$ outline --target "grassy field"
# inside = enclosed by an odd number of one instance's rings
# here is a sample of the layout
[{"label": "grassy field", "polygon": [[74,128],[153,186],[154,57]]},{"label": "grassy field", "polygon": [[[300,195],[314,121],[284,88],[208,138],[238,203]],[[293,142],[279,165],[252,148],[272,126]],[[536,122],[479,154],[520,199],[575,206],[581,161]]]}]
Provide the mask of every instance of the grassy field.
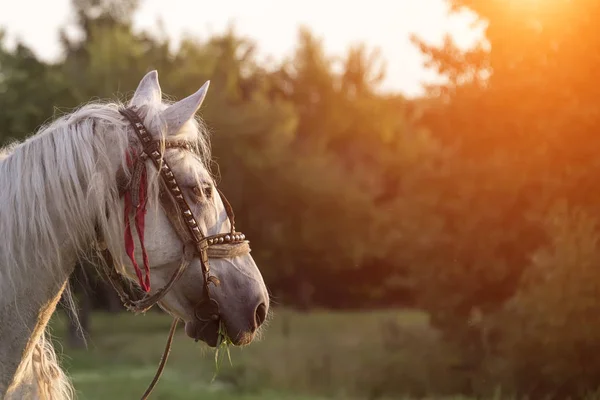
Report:
[{"label": "grassy field", "polygon": [[[213,350],[188,338],[180,324],[168,364],[152,398],[178,400],[197,399],[246,400],[263,399],[268,400],[369,399],[398,398],[398,392],[409,391],[423,398],[426,394],[422,391],[435,380],[436,387],[451,387],[457,383],[445,372],[453,357],[440,343],[424,314],[411,311],[396,311],[351,313],[313,312],[304,314],[277,308],[261,340],[246,348],[231,348],[232,366],[225,358],[221,364],[216,379],[211,383],[216,368]],[[91,318],[91,334],[87,349],[70,349],[57,343],[57,350],[62,356],[62,364],[74,381],[80,399],[87,400],[139,398],[152,378],[161,355],[171,320],[163,314],[151,312],[141,316],[124,313],[116,315],[97,313]],[[58,313],[52,322],[52,333],[57,342],[64,343],[64,315]]]}]

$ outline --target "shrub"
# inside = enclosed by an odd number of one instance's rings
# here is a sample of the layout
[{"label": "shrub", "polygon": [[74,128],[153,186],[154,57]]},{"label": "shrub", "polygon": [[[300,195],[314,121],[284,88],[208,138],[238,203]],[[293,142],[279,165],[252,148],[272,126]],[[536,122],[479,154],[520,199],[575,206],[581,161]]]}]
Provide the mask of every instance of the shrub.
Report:
[{"label": "shrub", "polygon": [[597,321],[600,315],[600,253],[597,219],[585,211],[560,202],[549,214],[545,221],[545,228],[550,239],[548,244],[539,248],[532,256],[531,264],[524,274],[517,293],[506,305],[496,321],[496,326],[502,334],[501,351],[507,362],[506,366],[510,372],[515,389],[522,393],[531,395],[552,394],[562,398],[573,395],[582,396],[595,388],[600,380],[600,359],[595,356],[600,350],[600,325]]}]

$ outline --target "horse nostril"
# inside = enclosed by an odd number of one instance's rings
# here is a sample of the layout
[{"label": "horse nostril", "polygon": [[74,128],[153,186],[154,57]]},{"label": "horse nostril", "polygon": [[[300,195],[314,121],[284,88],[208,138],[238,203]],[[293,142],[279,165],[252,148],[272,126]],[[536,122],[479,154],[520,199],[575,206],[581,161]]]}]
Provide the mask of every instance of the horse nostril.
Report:
[{"label": "horse nostril", "polygon": [[255,314],[255,327],[257,328],[265,321],[267,314],[267,308],[265,304],[266,303],[260,303],[256,309]]}]

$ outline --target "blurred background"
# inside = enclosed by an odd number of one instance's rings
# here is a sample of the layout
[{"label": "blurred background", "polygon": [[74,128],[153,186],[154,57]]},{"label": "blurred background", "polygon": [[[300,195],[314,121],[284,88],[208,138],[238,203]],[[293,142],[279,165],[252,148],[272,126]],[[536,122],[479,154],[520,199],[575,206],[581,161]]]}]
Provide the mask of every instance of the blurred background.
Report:
[{"label": "blurred background", "polygon": [[[600,256],[599,237],[600,189],[600,84],[600,35],[594,23],[600,9],[598,0],[572,0],[268,1],[100,0],[0,1],[0,145],[32,134],[42,123],[85,102],[100,98],[128,98],[145,72],[157,68],[163,90],[171,99],[187,96],[210,78],[211,88],[200,114],[210,127],[219,183],[236,211],[237,226],[250,237],[255,257],[273,297],[273,314],[260,342],[231,351],[232,363],[222,362],[214,382],[214,354],[204,344],[194,343],[179,329],[167,368],[152,397],[156,399],[294,400],[463,398],[528,399],[600,398]],[[87,345],[64,309],[56,313],[51,325],[63,363],[83,400],[139,398],[154,375],[171,319],[157,309],[138,317],[124,311],[112,289],[96,277],[92,266],[81,264],[72,280]]]}]

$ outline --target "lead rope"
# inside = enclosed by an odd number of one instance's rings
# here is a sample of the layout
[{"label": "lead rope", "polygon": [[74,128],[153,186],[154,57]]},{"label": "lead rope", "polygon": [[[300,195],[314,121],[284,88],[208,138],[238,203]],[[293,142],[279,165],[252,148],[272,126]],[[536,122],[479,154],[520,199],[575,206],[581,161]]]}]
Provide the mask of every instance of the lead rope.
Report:
[{"label": "lead rope", "polygon": [[145,400],[148,398],[158,381],[166,364],[169,354],[170,354],[171,346],[174,335],[179,320],[178,318],[174,318],[170,329],[165,348],[158,368],[153,379],[150,384],[141,398],[141,400]]}]

